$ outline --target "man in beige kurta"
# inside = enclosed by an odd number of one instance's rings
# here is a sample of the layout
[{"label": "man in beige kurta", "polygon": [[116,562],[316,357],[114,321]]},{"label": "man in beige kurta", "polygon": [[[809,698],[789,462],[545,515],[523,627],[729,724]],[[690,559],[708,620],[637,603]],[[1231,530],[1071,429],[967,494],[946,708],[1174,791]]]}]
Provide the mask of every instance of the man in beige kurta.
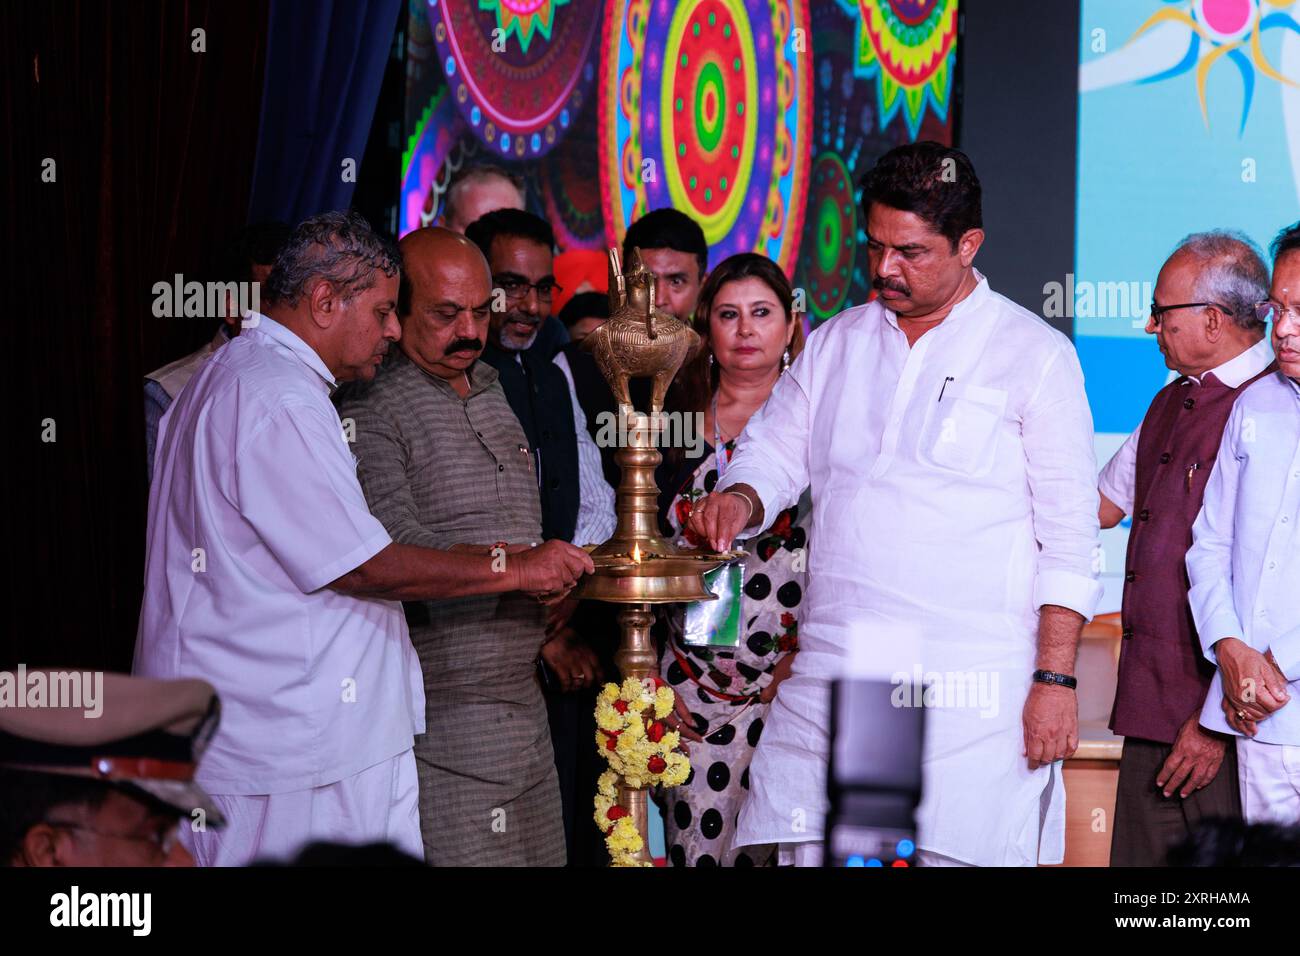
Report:
[{"label": "man in beige kurta", "polygon": [[[541,514],[531,451],[491,367],[477,359],[486,339],[491,286],[487,265],[477,247],[444,229],[421,229],[403,239],[402,337],[375,381],[341,403],[344,428],[354,427],[359,477],[370,508],[396,541],[442,548],[461,546],[481,551],[501,541],[518,547],[541,542]],[[420,789],[420,814],[426,861],[433,865],[564,865],[565,853],[560,800],[544,701],[537,681],[535,661],[544,638],[544,606],[523,594],[511,594],[406,604],[407,619],[424,674],[427,731],[414,742]]]}]

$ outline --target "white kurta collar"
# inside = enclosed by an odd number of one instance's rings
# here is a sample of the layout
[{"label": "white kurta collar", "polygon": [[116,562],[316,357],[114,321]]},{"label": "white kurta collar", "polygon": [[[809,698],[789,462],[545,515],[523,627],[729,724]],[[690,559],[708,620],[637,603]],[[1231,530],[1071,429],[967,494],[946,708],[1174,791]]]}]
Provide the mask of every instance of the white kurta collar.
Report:
[{"label": "white kurta collar", "polygon": [[306,365],[320,376],[328,391],[332,392],[339,385],[317,352],[300,337],[285,326],[261,313],[251,313],[259,318],[256,324],[252,326],[288,349]]},{"label": "white kurta collar", "polygon": [[[1266,337],[1233,358],[1210,370],[1221,383],[1230,388],[1236,389],[1267,367],[1273,360],[1272,348]],[[1192,384],[1200,385],[1202,377],[1188,375],[1187,380]]]},{"label": "white kurta collar", "polygon": [[[969,294],[955,304],[949,314],[937,327],[942,327],[955,317],[962,315],[969,311],[977,310],[989,293],[987,278],[975,268],[973,272],[977,280],[977,285]],[[886,307],[884,309],[886,321],[901,332],[896,312]]]}]

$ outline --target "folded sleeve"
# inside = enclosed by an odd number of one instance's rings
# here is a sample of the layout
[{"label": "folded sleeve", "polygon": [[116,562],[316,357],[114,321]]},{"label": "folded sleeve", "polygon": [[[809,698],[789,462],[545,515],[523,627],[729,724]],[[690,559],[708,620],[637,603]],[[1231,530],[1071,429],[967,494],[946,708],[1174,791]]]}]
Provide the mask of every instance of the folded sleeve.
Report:
[{"label": "folded sleeve", "polygon": [[1241,469],[1238,447],[1242,414],[1238,404],[1229,417],[1212,472],[1207,482],[1201,509],[1192,528],[1193,544],[1185,556],[1190,586],[1188,599],[1206,659],[1218,664],[1212,645],[1226,637],[1242,638],[1244,630],[1238,616],[1233,595],[1232,549],[1234,540],[1235,506]]},{"label": "folded sleeve", "polygon": [[1098,578],[1100,534],[1092,420],[1084,388],[1082,371],[1073,348],[1062,341],[1046,364],[1035,394],[1027,403],[1021,424],[1035,535],[1040,547],[1033,591],[1034,606],[1053,605],[1069,608],[1090,621],[1103,590]]},{"label": "folded sleeve", "polygon": [[[810,483],[809,450],[812,421],[809,381],[814,356],[806,349],[778,380],[764,405],[751,417],[738,439],[734,453],[716,490],[724,490],[739,484],[747,484],[755,490],[763,506],[765,520],[770,521],[781,511],[793,505]],[[761,529],[751,525],[745,532],[753,533]]]},{"label": "folded sleeve", "polygon": [[1098,479],[1099,490],[1112,502],[1121,508],[1126,515],[1133,515],[1136,480],[1136,466],[1137,450],[1141,429],[1141,424],[1128,437],[1103,468]]},{"label": "folded sleeve", "polygon": [[388,533],[367,508],[337,415],[332,410],[305,405],[293,405],[277,409],[237,452],[233,482],[240,512],[293,582],[304,593],[314,592],[359,566],[392,542]]}]

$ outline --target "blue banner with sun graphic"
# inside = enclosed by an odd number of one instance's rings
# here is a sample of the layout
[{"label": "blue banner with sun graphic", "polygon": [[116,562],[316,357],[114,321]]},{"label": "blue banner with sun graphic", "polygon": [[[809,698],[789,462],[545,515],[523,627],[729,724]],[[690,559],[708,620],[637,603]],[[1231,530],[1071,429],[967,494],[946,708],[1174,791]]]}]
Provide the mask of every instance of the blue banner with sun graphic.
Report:
[{"label": "blue banner with sun graphic", "polygon": [[[1157,271],[1180,240],[1190,233],[1219,228],[1240,230],[1264,249],[1279,229],[1300,217],[1300,2],[1286,0],[1083,0],[1081,11],[1076,259],[1074,276],[1058,277],[1064,300],[1057,304],[1071,316],[1095,422],[1099,465],[1105,461],[1142,418],[1154,394],[1171,376],[1152,338],[1143,331]],[[1123,568],[1122,532],[1107,542],[1107,567]]]}]

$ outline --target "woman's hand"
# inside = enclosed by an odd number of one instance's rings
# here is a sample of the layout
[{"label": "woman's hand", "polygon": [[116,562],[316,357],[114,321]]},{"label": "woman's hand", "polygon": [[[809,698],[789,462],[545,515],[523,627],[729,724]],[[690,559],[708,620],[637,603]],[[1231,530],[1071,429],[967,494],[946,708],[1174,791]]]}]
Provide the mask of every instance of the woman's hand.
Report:
[{"label": "woman's hand", "polygon": [[775,698],[779,685],[791,675],[793,661],[797,651],[789,652],[777,662],[772,671],[772,681],[760,692],[760,698],[763,703],[769,703]]},{"label": "woman's hand", "polygon": [[[665,719],[665,723],[670,730],[678,731],[682,738],[703,743],[703,738],[694,728],[694,721],[685,699],[674,689],[674,710]],[[689,749],[684,747],[687,753],[689,753]]]}]

